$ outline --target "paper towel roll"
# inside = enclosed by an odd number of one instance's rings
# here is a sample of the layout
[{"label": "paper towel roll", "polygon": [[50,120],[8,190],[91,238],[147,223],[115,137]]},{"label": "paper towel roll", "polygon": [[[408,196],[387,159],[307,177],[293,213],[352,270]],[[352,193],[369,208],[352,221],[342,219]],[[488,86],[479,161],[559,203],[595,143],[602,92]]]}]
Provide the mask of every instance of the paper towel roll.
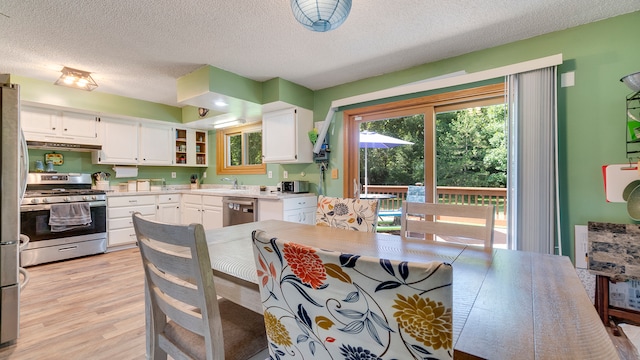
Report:
[{"label": "paper towel roll", "polygon": [[138,175],[138,169],[137,167],[129,166],[114,166],[113,169],[115,172],[115,177],[118,178],[124,178],[137,177]]}]

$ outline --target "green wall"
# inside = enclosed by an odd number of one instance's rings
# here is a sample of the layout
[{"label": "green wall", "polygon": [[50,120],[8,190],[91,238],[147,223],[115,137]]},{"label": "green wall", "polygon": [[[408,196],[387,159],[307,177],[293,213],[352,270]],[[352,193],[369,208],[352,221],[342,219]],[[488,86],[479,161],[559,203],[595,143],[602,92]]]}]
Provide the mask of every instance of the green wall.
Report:
[{"label": "green wall", "polygon": [[[640,22],[640,12],[629,14],[521,41],[346,84],[313,92],[315,121],[324,121],[331,101],[383,89],[462,70],[471,73],[556,54],[562,52],[564,61],[558,68],[559,74],[575,70],[575,87],[558,88],[559,154],[563,254],[573,257],[573,226],[591,221],[630,223],[625,203],[605,203],[601,165],[625,163],[625,97],[630,91],[618,80],[623,76],[640,70],[640,49],[637,45],[637,26]],[[182,122],[182,110],[174,107],[99,93],[84,93],[28,79],[12,77],[12,81],[22,84],[22,100],[46,103],[88,110],[175,122]],[[289,171],[289,179],[302,179],[317,183],[319,178],[318,165],[282,165],[269,164],[267,168],[275,175],[269,180],[266,175],[251,175],[237,176],[241,184],[254,185],[273,185],[282,180],[283,171]],[[329,130],[331,153],[329,167],[339,169],[340,177],[334,181],[327,173],[325,179],[328,195],[343,195],[343,155],[342,112],[338,112]],[[209,139],[210,168],[140,167],[140,177],[163,177],[172,182],[165,174],[175,170],[178,174],[175,183],[186,183],[191,173],[207,172],[208,176],[203,183],[225,183],[215,173],[215,133],[210,131]],[[89,153],[67,153],[65,159],[69,159],[69,165],[60,171],[109,171],[109,166],[91,165]],[[43,152],[31,150],[30,156],[42,156]],[[275,84],[274,80],[263,85],[268,88]],[[453,89],[441,89],[436,92],[448,91]],[[423,96],[431,92],[413,95]],[[278,80],[278,84],[287,82]]]}]

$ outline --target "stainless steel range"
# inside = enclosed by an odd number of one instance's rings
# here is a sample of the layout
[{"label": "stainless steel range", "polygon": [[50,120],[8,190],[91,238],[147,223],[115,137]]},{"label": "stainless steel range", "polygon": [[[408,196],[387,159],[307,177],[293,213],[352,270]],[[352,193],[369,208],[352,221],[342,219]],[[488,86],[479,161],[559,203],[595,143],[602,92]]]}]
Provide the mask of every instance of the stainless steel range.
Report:
[{"label": "stainless steel range", "polygon": [[106,191],[91,189],[91,175],[76,173],[29,173],[27,181],[27,189],[20,208],[21,231],[31,239],[26,248],[20,252],[20,261],[22,266],[30,266],[38,264],[105,252],[107,243],[106,222]]}]

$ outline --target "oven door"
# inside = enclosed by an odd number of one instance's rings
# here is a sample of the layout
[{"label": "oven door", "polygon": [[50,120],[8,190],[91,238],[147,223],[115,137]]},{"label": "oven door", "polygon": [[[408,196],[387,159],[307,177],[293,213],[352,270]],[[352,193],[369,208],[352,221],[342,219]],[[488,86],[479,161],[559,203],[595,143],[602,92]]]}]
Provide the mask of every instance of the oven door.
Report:
[{"label": "oven door", "polygon": [[91,216],[92,222],[86,226],[74,228],[64,231],[56,232],[52,232],[49,223],[50,210],[48,205],[23,205],[21,208],[20,218],[21,226],[21,232],[30,238],[30,247],[35,246],[38,241],[57,239],[102,233],[106,233],[106,201],[97,201],[90,203]]}]

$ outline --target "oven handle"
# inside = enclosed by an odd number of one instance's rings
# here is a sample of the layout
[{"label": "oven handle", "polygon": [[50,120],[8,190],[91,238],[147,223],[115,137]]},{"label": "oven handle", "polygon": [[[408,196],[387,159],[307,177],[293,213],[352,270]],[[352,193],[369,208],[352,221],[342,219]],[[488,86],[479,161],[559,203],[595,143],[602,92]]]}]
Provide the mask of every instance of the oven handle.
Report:
[{"label": "oven handle", "polygon": [[[46,211],[50,210],[51,206],[51,204],[40,204],[38,205],[24,205],[20,206],[20,212],[41,211]],[[91,208],[98,207],[106,207],[106,201],[92,201],[94,202],[89,202]]]}]

